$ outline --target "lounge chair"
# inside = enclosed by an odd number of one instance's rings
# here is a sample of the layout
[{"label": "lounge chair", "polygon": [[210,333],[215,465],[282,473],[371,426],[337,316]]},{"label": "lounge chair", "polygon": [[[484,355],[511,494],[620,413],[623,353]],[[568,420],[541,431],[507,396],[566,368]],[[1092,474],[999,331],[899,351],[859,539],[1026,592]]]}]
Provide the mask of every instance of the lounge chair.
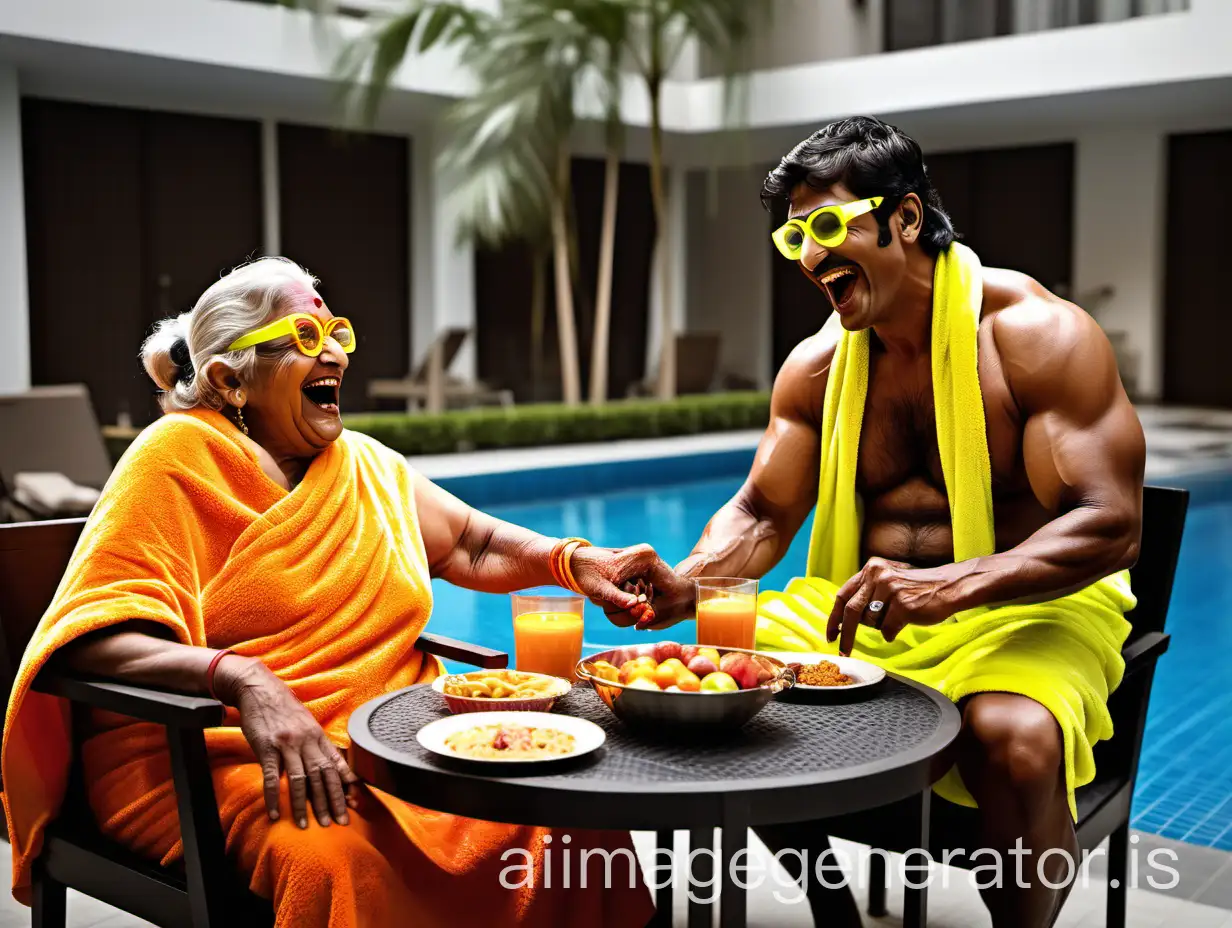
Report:
[{"label": "lounge chair", "polygon": [[[676,395],[708,393],[713,389],[717,376],[722,340],[721,334],[714,332],[693,332],[676,334]],[[654,396],[657,389],[657,382],[653,377],[645,381],[631,385],[628,392],[629,396]]]},{"label": "lounge chair", "polygon": [[[41,514],[29,510],[14,500],[18,474],[60,474],[79,486],[100,489],[113,469],[86,386],[79,384],[37,387],[18,393],[0,394],[0,475],[0,521],[36,518]],[[62,515],[76,515],[80,512],[66,512]]]},{"label": "lounge chair", "polygon": [[467,383],[449,376],[448,372],[471,330],[450,328],[441,333],[428,351],[422,363],[410,378],[398,379],[372,379],[368,385],[368,396],[373,399],[388,398],[405,399],[407,412],[417,411],[421,406],[429,412],[440,412],[453,400],[465,403],[496,402],[503,406],[512,406],[514,401],[512,391],[495,389],[479,381]]}]

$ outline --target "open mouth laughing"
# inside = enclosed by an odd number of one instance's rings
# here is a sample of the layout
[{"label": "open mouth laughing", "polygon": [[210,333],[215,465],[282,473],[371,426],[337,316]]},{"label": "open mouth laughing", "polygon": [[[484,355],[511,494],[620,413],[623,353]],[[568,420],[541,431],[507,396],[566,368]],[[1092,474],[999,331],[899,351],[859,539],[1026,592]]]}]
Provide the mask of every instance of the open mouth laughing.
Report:
[{"label": "open mouth laughing", "polygon": [[311,403],[320,409],[329,413],[337,414],[339,410],[339,394],[341,381],[339,377],[327,376],[310,381],[302,387],[302,392]]},{"label": "open mouth laughing", "polygon": [[849,307],[857,288],[862,273],[856,264],[848,262],[831,267],[816,275],[816,278],[828,295],[836,311],[841,313]]}]

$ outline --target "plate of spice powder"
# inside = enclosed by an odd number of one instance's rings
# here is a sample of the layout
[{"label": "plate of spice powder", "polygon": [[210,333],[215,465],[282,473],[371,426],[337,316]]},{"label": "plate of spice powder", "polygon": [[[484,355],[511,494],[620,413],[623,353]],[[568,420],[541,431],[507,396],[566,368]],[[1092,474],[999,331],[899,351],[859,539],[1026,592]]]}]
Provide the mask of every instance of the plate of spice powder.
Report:
[{"label": "plate of spice powder", "polygon": [[795,672],[796,682],[794,689],[806,691],[848,691],[871,687],[883,680],[886,674],[884,669],[873,664],[854,658],[814,652],[768,652],[763,653],[783,661]]}]

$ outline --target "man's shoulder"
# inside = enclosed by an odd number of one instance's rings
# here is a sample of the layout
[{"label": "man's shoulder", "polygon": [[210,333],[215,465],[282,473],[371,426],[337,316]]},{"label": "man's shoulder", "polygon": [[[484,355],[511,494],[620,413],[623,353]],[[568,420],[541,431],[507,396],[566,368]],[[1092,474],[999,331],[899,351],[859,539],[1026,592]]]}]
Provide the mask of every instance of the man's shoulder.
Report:
[{"label": "man's shoulder", "polygon": [[981,328],[986,328],[1015,395],[1063,390],[1094,360],[1111,355],[1111,349],[1101,328],[1083,309],[1052,293],[1027,275],[1001,269],[985,269],[985,307]]},{"label": "man's shoulder", "polygon": [[824,397],[829,371],[842,330],[838,323],[834,315],[817,333],[801,341],[790,353],[775,378],[772,401],[775,413],[805,418],[819,413]]},{"label": "man's shoulder", "polygon": [[1029,276],[1015,271],[988,267],[985,271],[984,293],[985,305],[982,327],[987,326],[1004,361],[1023,355],[1032,358],[1056,358],[1086,342],[1103,339],[1102,331],[1090,316],[1078,306],[1053,294]]}]

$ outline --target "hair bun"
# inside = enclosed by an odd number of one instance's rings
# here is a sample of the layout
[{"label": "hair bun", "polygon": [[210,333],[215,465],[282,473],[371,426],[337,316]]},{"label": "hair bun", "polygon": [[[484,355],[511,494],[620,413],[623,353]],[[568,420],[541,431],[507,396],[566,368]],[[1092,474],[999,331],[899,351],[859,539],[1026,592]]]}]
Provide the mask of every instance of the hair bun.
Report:
[{"label": "hair bun", "polygon": [[195,371],[186,340],[181,337],[172,342],[169,352],[169,356],[176,368],[176,381],[190,382],[194,377]]}]

